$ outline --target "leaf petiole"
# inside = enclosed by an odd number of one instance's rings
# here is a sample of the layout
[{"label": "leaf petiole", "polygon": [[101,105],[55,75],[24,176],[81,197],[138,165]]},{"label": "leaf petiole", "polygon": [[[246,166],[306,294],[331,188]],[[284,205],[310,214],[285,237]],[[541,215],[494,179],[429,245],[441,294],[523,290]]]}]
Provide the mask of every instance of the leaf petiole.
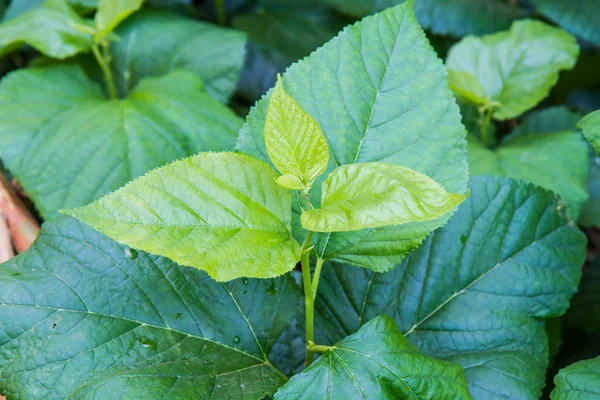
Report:
[{"label": "leaf petiole", "polygon": [[110,99],[117,99],[117,93],[116,88],[110,67],[110,56],[107,44],[103,43],[103,52],[101,53],[99,44],[95,43],[92,47],[92,52],[102,71],[107,88]]}]

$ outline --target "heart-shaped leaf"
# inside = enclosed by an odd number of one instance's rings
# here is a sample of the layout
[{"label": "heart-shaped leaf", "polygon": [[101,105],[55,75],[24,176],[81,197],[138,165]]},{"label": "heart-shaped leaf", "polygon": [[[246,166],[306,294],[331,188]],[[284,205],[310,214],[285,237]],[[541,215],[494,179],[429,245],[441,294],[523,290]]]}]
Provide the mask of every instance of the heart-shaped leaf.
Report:
[{"label": "heart-shaped leaf", "polygon": [[290,271],[300,259],[301,246],[291,237],[291,193],[275,183],[276,173],[264,162],[237,153],[202,153],[196,156],[176,162],[152,171],[117,191],[87,206],[64,212],[80,219],[111,238],[133,247],[168,257],[181,264],[205,270],[216,280],[225,281],[241,277],[265,278],[278,276]]},{"label": "heart-shaped leaf", "polygon": [[[430,177],[449,193],[462,193],[466,191],[467,172],[464,133],[458,108],[448,87],[445,68],[432,49],[416,20],[410,4],[405,3],[365,19],[350,27],[310,56],[291,66],[283,78],[286,90],[306,112],[316,120],[328,142],[330,153],[329,172],[344,164],[378,161],[407,167]],[[448,215],[432,221],[316,236],[315,243],[317,250],[323,257],[379,270],[389,269],[420,244],[431,231],[447,221]],[[264,160],[269,160],[265,147],[264,130],[269,97],[269,93],[251,111],[238,139],[237,149]],[[320,186],[318,181],[311,191],[312,198],[318,203],[320,196]],[[298,228],[294,233],[298,238],[303,232]],[[300,208],[296,205],[296,213],[300,214]]]},{"label": "heart-shaped leaf", "polygon": [[338,264],[324,266],[320,281],[315,323],[317,344],[332,344],[355,332],[371,319],[383,314],[393,317],[402,333],[425,354],[461,364],[464,369],[473,399],[503,398],[537,400],[545,383],[545,369],[548,364],[548,346],[543,317],[563,315],[581,277],[581,267],[586,257],[586,237],[569,217],[554,194],[523,182],[491,177],[472,179],[471,195],[460,207],[448,224],[434,233],[401,264],[388,273],[382,274]]},{"label": "heart-shaped leaf", "polygon": [[555,387],[550,396],[551,400],[594,400],[600,398],[600,357],[597,358],[581,361],[562,369],[554,379]]},{"label": "heart-shaped leaf", "polygon": [[328,400],[341,399],[376,399],[380,400],[409,399],[469,400],[470,396],[467,387],[463,370],[459,365],[437,360],[423,355],[402,335],[392,318],[380,316],[367,323],[356,333],[347,337],[320,356],[316,362],[300,374],[293,377],[275,394],[275,400],[323,399]]},{"label": "heart-shaped leaf", "polygon": [[112,67],[116,85],[120,93],[126,95],[143,77],[163,75],[175,69],[183,69],[196,73],[204,82],[208,93],[218,100],[224,103],[229,99],[236,87],[244,60],[246,39],[243,33],[231,29],[227,29],[181,16],[162,9],[150,8],[137,13],[126,21],[116,30],[119,40],[111,43],[111,53],[113,58]]},{"label": "heart-shaped leaf", "polygon": [[309,230],[319,232],[332,232],[347,231],[413,222],[428,221],[440,217],[456,208],[467,197],[459,194],[449,194],[434,181],[425,175],[409,169],[395,165],[374,162],[344,165],[334,170],[323,183],[321,207],[313,210],[306,210],[302,213],[301,220],[303,227]]},{"label": "heart-shaped leaf", "polygon": [[470,135],[468,145],[470,171],[472,175],[489,175],[510,177],[523,180],[553,191],[560,195],[564,200],[571,216],[577,220],[582,208],[588,197],[586,186],[589,166],[587,145],[579,133],[575,131],[573,123],[567,128],[560,118],[570,119],[571,112],[563,108],[548,108],[529,116],[513,135],[506,137],[498,148],[491,150],[482,145],[477,139]]},{"label": "heart-shaped leaf", "polygon": [[191,268],[181,267],[166,259],[123,247],[72,218],[64,217],[56,222],[46,224],[32,249],[0,267],[0,371],[0,392],[8,396],[32,399],[82,399],[113,400],[119,397],[174,400],[184,398],[242,398],[259,400],[275,391],[283,382],[283,376],[265,359],[267,354],[292,317],[300,298],[300,289],[289,276],[271,280],[242,280],[224,284],[213,281],[205,273]]},{"label": "heart-shaped leaf", "polygon": [[189,72],[177,71],[159,78],[148,78],[140,82],[127,98],[122,100],[106,100],[97,85],[86,77],[78,66],[57,66],[52,68],[20,70],[3,79],[0,85],[0,156],[31,197],[43,218],[54,218],[58,209],[84,205],[153,168],[203,150],[228,150],[232,148],[241,120],[231,111],[204,92],[202,81]]},{"label": "heart-shaped leaf", "polygon": [[[494,103],[500,103],[494,108],[493,117],[502,120],[516,117],[535,106],[548,95],[549,91],[556,84],[560,70],[571,69],[575,65],[579,52],[579,48],[574,37],[559,28],[555,28],[538,21],[525,20],[515,22],[509,31],[501,32],[481,37],[470,36],[463,39],[450,50],[447,59],[447,65],[449,70],[470,74],[478,79],[485,92],[485,98],[480,98],[478,103],[486,103],[490,106]],[[473,86],[471,82],[468,86],[459,87],[459,93],[472,91]],[[454,80],[453,84],[456,88],[461,82]],[[473,98],[481,95],[472,93]]]}]

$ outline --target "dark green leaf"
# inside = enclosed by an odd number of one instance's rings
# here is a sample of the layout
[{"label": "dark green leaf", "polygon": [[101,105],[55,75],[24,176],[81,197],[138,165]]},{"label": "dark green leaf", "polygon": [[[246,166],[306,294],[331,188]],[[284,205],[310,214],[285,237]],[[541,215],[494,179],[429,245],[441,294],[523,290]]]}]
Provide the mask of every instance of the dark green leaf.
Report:
[{"label": "dark green leaf", "polygon": [[579,36],[600,46],[600,27],[597,22],[600,17],[600,2],[596,0],[573,0],[566,2],[562,0],[531,0],[545,16],[562,26],[567,30]]},{"label": "dark green leaf", "polygon": [[466,384],[463,370],[460,366],[425,356],[401,334],[393,319],[381,315],[367,323],[356,333],[344,339],[319,357],[317,361],[302,373],[291,378],[275,395],[275,400],[312,399],[363,399],[384,400],[409,399],[469,400],[470,396]]},{"label": "dark green leaf", "polygon": [[581,361],[567,367],[561,370],[554,380],[556,386],[550,396],[552,400],[597,400],[600,396],[600,357],[596,357],[598,358]]},{"label": "dark green leaf", "polygon": [[577,287],[586,253],[586,238],[568,217],[555,195],[532,185],[507,179],[485,177],[471,180],[471,194],[448,224],[435,232],[401,264],[388,273],[382,274],[338,264],[325,266],[320,280],[315,323],[318,343],[331,344],[358,330],[364,323],[381,314],[393,317],[400,329],[423,353],[460,364],[464,367],[473,399],[538,399],[545,380],[545,371],[548,361],[548,347],[543,318],[564,314]]},{"label": "dark green leaf", "polygon": [[[445,69],[431,48],[415,18],[409,4],[403,4],[366,19],[346,29],[338,36],[308,57],[294,65],[284,75],[285,88],[301,107],[316,120],[328,141],[330,152],[329,172],[341,165],[357,162],[379,161],[403,166],[425,174],[437,182],[449,193],[462,193],[466,191],[466,166],[464,131],[457,106],[448,88]],[[429,233],[447,220],[447,216],[428,222],[317,236],[316,245],[323,257],[379,270],[388,270],[422,242]],[[238,139],[237,149],[264,160],[268,160],[263,134],[269,95],[266,95],[251,111]],[[311,191],[313,201],[319,203],[320,187],[318,180]]]},{"label": "dark green leaf", "polygon": [[241,32],[186,18],[160,9],[149,9],[135,14],[117,29],[120,39],[112,44],[111,49],[113,57],[113,70],[117,86],[122,94],[126,94],[140,80],[145,77],[165,74],[175,69],[185,69],[196,73],[205,83],[207,92],[221,102],[226,102],[234,91],[238,80],[244,59],[245,35]]},{"label": "dark green leaf", "polygon": [[119,397],[134,399],[208,399],[242,398],[259,400],[275,391],[284,381],[266,359],[266,355],[291,318],[300,297],[299,288],[289,276],[271,280],[243,280],[224,284],[215,282],[201,271],[176,265],[167,259],[143,253],[134,253],[73,219],[64,217],[56,222],[45,224],[42,232],[32,249],[10,262],[0,265],[0,356],[0,392],[12,398],[63,400],[69,398],[78,399],[113,400]]},{"label": "dark green leaf", "polygon": [[565,325],[571,328],[593,331],[600,331],[600,257],[597,256],[594,262],[584,268],[583,273],[578,292],[576,293],[571,302],[571,306],[564,317]]},{"label": "dark green leaf", "polygon": [[469,163],[471,175],[489,175],[509,177],[523,180],[553,191],[562,196],[571,215],[576,221],[588,196],[586,187],[589,167],[588,147],[580,134],[571,127],[561,131],[572,119],[574,114],[563,108],[549,108],[533,114],[525,120],[523,126],[518,129],[516,133],[506,138],[499,147],[492,150],[485,147],[476,139],[470,136],[468,145],[469,155]]},{"label": "dark green leaf", "polygon": [[590,148],[590,166],[587,184],[587,189],[589,197],[588,201],[584,204],[578,222],[581,225],[586,227],[593,226],[600,227],[600,156],[596,155]]},{"label": "dark green leaf", "polygon": [[140,82],[125,100],[105,100],[97,85],[88,79],[78,67],[65,65],[44,69],[31,69],[18,71],[3,79],[0,85],[0,156],[7,167],[19,180],[44,218],[54,218],[58,209],[84,205],[155,167],[203,150],[227,150],[232,149],[241,120],[231,111],[204,92],[202,82],[189,72],[177,71],[159,78],[148,78]]}]

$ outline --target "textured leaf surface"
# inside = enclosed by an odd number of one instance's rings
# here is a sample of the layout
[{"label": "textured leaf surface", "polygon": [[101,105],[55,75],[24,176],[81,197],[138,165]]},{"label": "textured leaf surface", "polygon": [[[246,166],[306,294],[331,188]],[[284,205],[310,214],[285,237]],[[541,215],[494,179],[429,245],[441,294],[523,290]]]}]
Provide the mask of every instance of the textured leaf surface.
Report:
[{"label": "textured leaf surface", "polygon": [[[416,0],[414,6],[419,24],[435,33],[442,34],[449,34],[455,36],[462,36],[470,34],[478,35],[492,33],[509,28],[514,19],[526,17],[526,11],[510,5],[500,0]],[[356,17],[362,17],[385,9],[404,2],[404,0],[327,0],[325,1],[343,12]]]},{"label": "textured leaf surface", "polygon": [[[427,41],[408,4],[403,4],[371,17],[345,29],[342,33],[310,56],[290,67],[283,78],[286,90],[308,114],[315,118],[328,142],[330,151],[329,171],[344,164],[378,161],[407,167],[430,177],[451,194],[466,192],[467,169],[463,126],[460,122],[460,114],[448,86],[445,69]],[[446,222],[447,216],[434,221],[317,236],[315,242],[318,250],[324,257],[380,270],[389,269],[422,242],[431,231]],[[238,140],[237,149],[258,158],[269,161],[263,136],[269,94],[252,109]],[[316,184],[310,192],[318,204],[320,197],[320,185]],[[300,237],[301,231],[296,229],[295,234]]]},{"label": "textured leaf surface", "polygon": [[322,354],[316,362],[300,374],[293,377],[275,395],[275,400],[310,399],[371,399],[375,400],[412,399],[469,400],[470,396],[466,384],[464,374],[460,366],[441,361],[422,355],[400,332],[392,319],[381,315],[369,322],[356,333],[344,339],[333,348]]},{"label": "textured leaf surface", "polygon": [[552,400],[594,400],[600,398],[600,357],[596,357],[598,358],[581,361],[567,367],[561,370],[554,380],[556,386],[550,396]]},{"label": "textured leaf surface", "polygon": [[181,267],[164,258],[130,250],[101,235],[74,219],[64,217],[56,222],[46,224],[32,249],[0,267],[0,371],[0,391],[11,398],[62,400],[68,398],[106,400],[120,398],[159,400],[225,398],[261,399],[283,383],[276,370],[267,362],[265,357],[291,318],[300,298],[299,288],[289,276],[271,280],[243,280],[224,284],[213,281],[205,273],[191,268]]},{"label": "textured leaf surface", "polygon": [[99,40],[103,38],[112,31],[124,20],[140,8],[144,0],[98,0],[98,8],[95,17],[97,33],[96,34],[96,39]]},{"label": "textured leaf surface", "polygon": [[[463,39],[451,49],[447,59],[447,65],[450,70],[468,73],[478,78],[489,100],[496,101],[501,105],[493,113],[494,118],[502,120],[516,117],[535,106],[546,97],[558,79],[558,75],[561,70],[570,69],[575,65],[579,52],[579,48],[574,38],[563,30],[549,26],[541,22],[529,20],[515,22],[509,31],[501,32],[481,37],[467,37]],[[468,91],[470,87],[464,87],[462,91]]]},{"label": "textured leaf surface", "polygon": [[569,31],[597,45],[600,45],[600,27],[597,22],[600,17],[600,1],[596,0],[573,0],[566,2],[559,0],[531,0],[543,14]]},{"label": "textured leaf surface", "polygon": [[[582,207],[589,197],[586,189],[589,165],[587,145],[579,133],[572,128],[559,132],[547,130],[554,128],[560,129],[560,122],[556,123],[557,113],[568,112],[563,109],[554,109],[550,108],[536,113],[529,117],[515,135],[507,137],[499,147],[493,150],[487,149],[477,139],[470,137],[468,142],[469,158],[469,163],[471,175],[489,175],[509,177],[530,182],[555,192],[563,198],[571,216],[576,220],[581,212]],[[551,126],[551,121],[555,121],[556,127]],[[541,125],[543,120],[547,121],[545,125]],[[525,133],[526,128],[533,131]]]},{"label": "textured leaf surface", "polygon": [[111,45],[113,72],[118,89],[123,94],[127,94],[143,77],[163,75],[175,69],[184,69],[195,73],[204,81],[207,92],[221,102],[227,102],[236,87],[244,59],[245,34],[234,30],[222,28],[215,25],[190,19],[160,9],[148,9],[137,13],[122,24],[116,31],[120,39]]},{"label": "textured leaf surface", "polygon": [[45,69],[31,69],[18,71],[3,79],[0,85],[0,156],[10,170],[19,180],[44,218],[54,218],[58,209],[84,205],[153,168],[203,150],[227,150],[232,149],[241,120],[231,111],[205,93],[201,81],[190,73],[177,71],[160,78],[149,78],[140,82],[125,100],[108,101],[102,95],[98,86],[87,78],[77,66],[59,66]]},{"label": "textured leaf surface", "polygon": [[315,342],[327,344],[336,343],[376,316],[384,314],[393,318],[401,330],[424,354],[461,364],[464,368],[473,399],[494,399],[501,398],[537,400],[545,383],[545,371],[548,361],[548,347],[543,318],[564,313],[577,286],[586,254],[586,239],[560,206],[556,196],[532,185],[506,179],[487,177],[472,179],[471,195],[460,207],[448,224],[435,232],[401,264],[388,273],[382,274],[338,264],[325,266],[320,280],[315,325],[318,330]]},{"label": "textured leaf surface", "polygon": [[440,217],[456,208],[466,197],[462,195],[448,193],[434,181],[425,175],[401,166],[381,163],[356,163],[342,166],[333,171],[323,183],[321,208],[303,211],[301,218],[302,225],[307,229],[318,232],[326,232],[347,231],[413,222],[429,221]]},{"label": "textured leaf surface", "polygon": [[[282,175],[290,175],[296,178],[306,187],[310,187],[316,178],[326,170],[329,158],[329,151],[327,143],[317,122],[300,107],[293,98],[285,92],[280,78],[270,99],[265,125],[265,137],[266,149],[272,162]],[[289,185],[282,185],[295,189]]]},{"label": "textured leaf surface", "polygon": [[93,42],[93,38],[91,34],[81,30],[78,26],[87,27],[87,23],[75,12],[71,9],[65,0],[47,0],[42,7],[36,7],[0,25],[0,56],[13,51],[25,44],[29,45],[48,56],[63,59],[78,53],[89,50]]},{"label": "textured leaf surface", "polygon": [[583,134],[590,143],[596,152],[596,153],[600,155],[600,109],[587,115],[578,123],[577,127],[582,130]]},{"label": "textured leaf surface", "polygon": [[181,264],[204,270],[217,281],[225,281],[241,277],[269,278],[279,276],[293,269],[300,258],[300,245],[291,237],[291,196],[289,190],[280,187],[275,183],[276,173],[265,163],[247,156],[233,153],[202,153],[150,172],[119,190],[85,207],[66,211],[109,237],[133,247],[168,257]]}]

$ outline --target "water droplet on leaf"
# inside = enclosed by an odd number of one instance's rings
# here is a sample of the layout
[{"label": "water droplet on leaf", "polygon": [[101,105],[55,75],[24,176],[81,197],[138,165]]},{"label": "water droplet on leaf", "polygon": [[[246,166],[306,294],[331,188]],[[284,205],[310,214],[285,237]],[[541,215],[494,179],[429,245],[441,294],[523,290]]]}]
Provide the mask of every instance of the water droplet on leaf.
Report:
[{"label": "water droplet on leaf", "polygon": [[125,251],[125,256],[128,258],[133,259],[137,258],[138,254],[137,250],[129,248],[126,248]]},{"label": "water droplet on leaf", "polygon": [[240,336],[235,335],[234,338],[234,343],[236,343],[236,344],[241,342],[240,338],[238,337]]},{"label": "water droplet on leaf", "polygon": [[157,343],[154,341],[150,339],[146,338],[137,338],[137,342],[143,347],[145,348],[149,348],[153,350],[157,350]]}]

